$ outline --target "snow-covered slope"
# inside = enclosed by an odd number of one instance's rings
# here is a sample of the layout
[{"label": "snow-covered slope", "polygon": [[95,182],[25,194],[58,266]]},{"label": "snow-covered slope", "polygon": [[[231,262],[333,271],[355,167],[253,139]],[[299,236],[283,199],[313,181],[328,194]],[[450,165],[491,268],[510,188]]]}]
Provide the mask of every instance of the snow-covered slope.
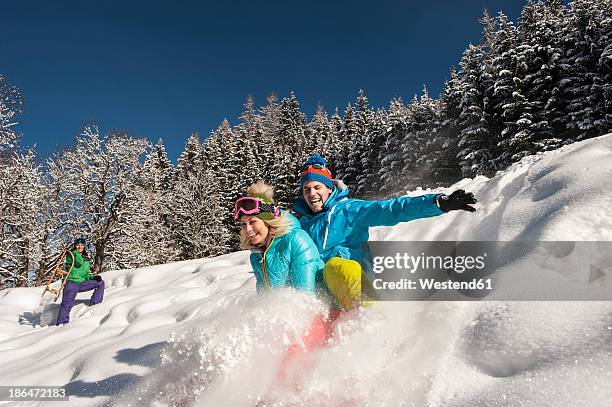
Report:
[{"label": "snow-covered slope", "polygon": [[[301,388],[269,392],[286,346],[300,336],[322,305],[312,298],[285,291],[271,296],[256,296],[247,251],[224,256],[139,269],[107,272],[103,276],[107,286],[104,303],[89,308],[85,303],[90,293],[80,293],[68,326],[53,327],[58,305],[40,301],[41,288],[23,288],[0,291],[0,385],[66,385],[71,398],[67,405],[91,406],[114,405],[173,405],[234,406],[255,405],[262,396],[278,405],[444,406],[609,406],[612,399],[612,302],[405,302],[381,303],[345,317],[337,326],[338,334],[331,345],[313,355],[314,368],[305,371]],[[372,240],[612,240],[612,134],[524,159],[490,180],[483,177],[459,182],[448,190],[460,187],[474,192],[479,200],[477,214],[454,213],[372,231]]]}]

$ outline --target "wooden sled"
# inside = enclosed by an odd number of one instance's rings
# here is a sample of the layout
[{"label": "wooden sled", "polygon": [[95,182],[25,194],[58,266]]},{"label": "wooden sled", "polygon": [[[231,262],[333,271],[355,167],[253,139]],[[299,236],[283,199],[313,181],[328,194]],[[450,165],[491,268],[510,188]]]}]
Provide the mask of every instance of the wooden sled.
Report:
[{"label": "wooden sled", "polygon": [[[53,273],[50,277],[44,290],[41,296],[42,298],[48,292],[54,293],[55,295],[53,302],[57,301],[63,289],[68,277],[73,269],[75,260],[72,251],[68,250],[68,246],[64,246],[62,253],[58,257]],[[68,252],[72,259],[70,269],[67,271],[64,270],[64,261],[62,261],[65,257]],[[51,288],[50,285],[59,277],[62,281],[61,287],[58,289]]]}]

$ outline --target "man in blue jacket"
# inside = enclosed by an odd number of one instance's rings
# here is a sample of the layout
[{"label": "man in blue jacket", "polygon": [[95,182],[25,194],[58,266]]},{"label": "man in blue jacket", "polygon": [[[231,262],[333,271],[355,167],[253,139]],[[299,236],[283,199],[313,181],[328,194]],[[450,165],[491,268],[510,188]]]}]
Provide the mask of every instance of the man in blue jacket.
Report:
[{"label": "man in blue jacket", "polygon": [[323,277],[329,291],[333,293],[339,305],[346,310],[358,305],[361,294],[361,283],[362,265],[370,264],[369,253],[362,253],[362,244],[369,240],[369,226],[390,226],[415,219],[436,216],[454,210],[476,211],[471,205],[477,203],[473,194],[460,190],[455,191],[449,196],[442,194],[427,194],[416,197],[403,196],[387,200],[362,200],[348,197],[348,188],[340,181],[334,180],[324,158],[319,155],[312,155],[303,166],[300,178],[302,197],[295,203],[293,210],[301,214],[300,222],[302,227],[311,237],[317,246],[326,265],[323,271]]}]

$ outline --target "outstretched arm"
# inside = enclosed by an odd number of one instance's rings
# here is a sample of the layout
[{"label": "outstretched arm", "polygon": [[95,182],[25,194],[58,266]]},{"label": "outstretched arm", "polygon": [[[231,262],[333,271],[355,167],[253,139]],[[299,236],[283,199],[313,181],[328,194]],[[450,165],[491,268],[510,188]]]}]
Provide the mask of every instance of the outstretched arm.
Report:
[{"label": "outstretched arm", "polygon": [[351,217],[353,222],[357,222],[371,226],[392,226],[401,222],[405,222],[416,219],[437,216],[444,213],[455,210],[463,210],[473,212],[477,209],[469,205],[475,204],[477,201],[472,193],[467,193],[463,190],[457,190],[448,196],[444,194],[430,194],[414,197],[399,197],[387,200],[370,201],[354,200],[347,204],[347,209]]},{"label": "outstretched arm", "polygon": [[439,215],[445,213],[435,204],[435,193],[414,197],[399,197],[387,200],[366,201],[362,200],[353,200],[345,206],[353,222],[364,224],[368,226],[392,226],[401,222],[405,222],[420,218],[425,218]]}]

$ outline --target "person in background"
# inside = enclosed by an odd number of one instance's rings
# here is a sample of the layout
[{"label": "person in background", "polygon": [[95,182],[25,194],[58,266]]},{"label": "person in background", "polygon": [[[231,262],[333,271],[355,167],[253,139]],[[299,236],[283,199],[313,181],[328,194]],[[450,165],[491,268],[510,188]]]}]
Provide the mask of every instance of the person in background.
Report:
[{"label": "person in background", "polygon": [[[72,256],[69,252],[66,257],[65,270],[69,271],[72,266],[72,269],[63,288],[62,299],[57,319],[57,325],[68,324],[70,317],[70,312],[73,306],[78,292],[94,290],[88,305],[94,305],[102,302],[104,294],[104,282],[99,275],[94,275],[90,272],[91,266],[89,257],[86,250],[86,242],[84,238],[77,238],[74,243],[72,249]],[[72,264],[74,255],[74,265]]]}]

